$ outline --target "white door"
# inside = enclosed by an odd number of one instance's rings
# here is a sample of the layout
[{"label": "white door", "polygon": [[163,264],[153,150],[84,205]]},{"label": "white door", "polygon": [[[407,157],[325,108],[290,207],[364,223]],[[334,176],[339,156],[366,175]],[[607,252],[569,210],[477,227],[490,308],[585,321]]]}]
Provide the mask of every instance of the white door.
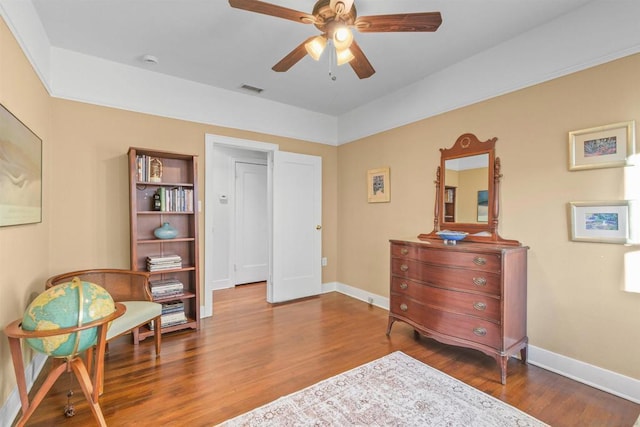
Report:
[{"label": "white door", "polygon": [[267,168],[266,164],[259,164],[240,162],[235,162],[235,169],[235,269],[235,284],[241,284],[266,281],[268,277],[268,251]]},{"label": "white door", "polygon": [[272,277],[267,290],[267,301],[272,303],[286,301],[321,294],[321,224],[322,182],[321,157],[276,151],[273,154],[273,250]]}]

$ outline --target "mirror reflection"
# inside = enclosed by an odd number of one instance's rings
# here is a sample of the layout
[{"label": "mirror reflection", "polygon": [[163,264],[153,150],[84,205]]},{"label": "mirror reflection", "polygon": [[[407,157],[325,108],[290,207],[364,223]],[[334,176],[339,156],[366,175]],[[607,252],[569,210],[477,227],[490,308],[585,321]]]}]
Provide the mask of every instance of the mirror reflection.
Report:
[{"label": "mirror reflection", "polygon": [[443,222],[460,223],[488,223],[489,153],[445,160],[444,186],[443,209]]}]

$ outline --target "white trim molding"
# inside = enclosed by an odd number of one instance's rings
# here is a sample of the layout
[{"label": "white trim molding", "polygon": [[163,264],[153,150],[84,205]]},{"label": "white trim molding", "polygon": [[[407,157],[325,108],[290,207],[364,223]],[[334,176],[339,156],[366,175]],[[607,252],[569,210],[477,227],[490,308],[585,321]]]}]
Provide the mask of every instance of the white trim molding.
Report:
[{"label": "white trim molding", "polygon": [[[16,385],[0,410],[0,426],[11,426],[13,423],[21,408],[20,396]],[[27,388],[30,391],[48,358],[47,356],[41,353],[35,353],[33,358],[26,368],[25,371],[25,377]]]},{"label": "white trim molding", "polygon": [[[636,379],[605,369],[531,345],[528,345],[528,363],[550,371],[614,395],[636,403],[640,403],[640,380]],[[339,282],[326,283],[327,292],[334,290],[356,299],[372,304],[389,311],[389,299]]]}]

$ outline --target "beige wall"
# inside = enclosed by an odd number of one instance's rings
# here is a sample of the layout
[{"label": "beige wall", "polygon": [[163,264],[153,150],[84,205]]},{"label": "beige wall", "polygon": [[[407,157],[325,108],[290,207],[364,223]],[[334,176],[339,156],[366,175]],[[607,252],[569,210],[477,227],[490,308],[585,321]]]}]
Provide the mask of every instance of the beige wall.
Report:
[{"label": "beige wall", "polygon": [[[43,146],[43,217],[42,223],[7,227],[0,227],[0,327],[22,316],[24,309],[31,300],[32,294],[42,289],[44,280],[48,277],[50,253],[49,248],[49,234],[52,222],[48,206],[51,200],[47,193],[51,186],[46,177],[51,171],[51,155],[54,146],[50,141],[51,132],[49,114],[51,102],[45,89],[17,44],[11,33],[0,18],[0,103],[18,118],[44,141]],[[0,333],[0,402],[4,402],[15,384],[12,364],[6,337]],[[26,350],[25,355],[29,359],[30,353]]]},{"label": "beige wall", "polygon": [[[205,133],[212,133],[278,144],[281,150],[321,156],[323,161],[323,252],[333,259],[337,258],[336,232],[337,168],[337,148],[331,146],[222,128],[58,99],[53,99],[52,125],[57,143],[53,158],[54,170],[51,175],[52,221],[56,225],[52,231],[52,272],[57,273],[81,268],[106,267],[125,268],[129,266],[129,239],[127,150],[131,146],[186,153],[199,155],[199,171],[200,197],[204,207],[206,169],[204,151]],[[336,281],[336,265],[330,265],[323,269],[323,282]],[[200,240],[201,267],[204,265],[204,237]],[[203,211],[200,217],[202,238],[205,215]],[[204,272],[201,268],[201,279]]]},{"label": "beige wall", "polygon": [[[529,337],[533,345],[639,379],[640,343],[637,339],[639,294],[624,293],[623,256],[637,249],[615,245],[569,242],[566,203],[573,200],[602,200],[623,198],[622,168],[568,172],[567,167],[567,131],[625,120],[640,120],[640,85],[636,84],[640,66],[640,54],[354,142],[339,148],[248,132],[203,125],[57,99],[50,99],[4,23],[0,25],[0,101],[44,140],[43,224],[0,228],[0,321],[3,325],[20,316],[34,292],[39,292],[47,276],[66,270],[101,266],[128,267],[128,243],[126,151],[130,145],[200,154],[200,198],[204,199],[204,133],[212,133],[279,144],[282,150],[323,156],[323,255],[339,261],[323,268],[323,282],[339,281],[387,297],[389,275],[388,240],[412,236],[433,230],[434,173],[439,163],[438,149],[451,146],[461,133],[472,132],[482,139],[498,136],[497,151],[503,166],[501,235],[520,240],[529,247]],[[391,203],[366,203],[366,170],[385,166],[391,166]],[[0,401],[4,402],[15,383],[5,337],[0,340]]]},{"label": "beige wall", "polygon": [[[591,69],[369,137],[339,147],[339,281],[381,295],[388,296],[390,238],[414,237],[433,228],[434,177],[439,161],[439,148],[449,148],[462,133],[471,132],[483,140],[498,136],[496,151],[502,162],[501,236],[516,239],[529,246],[528,295],[528,334],[532,345],[632,377],[640,380],[640,343],[638,339],[640,295],[621,291],[624,285],[624,255],[639,248],[608,244],[573,242],[569,240],[567,203],[571,201],[623,199],[623,168],[568,172],[567,132],[627,120],[640,121],[640,55],[635,55]],[[391,203],[367,204],[365,178],[367,169],[388,165],[391,169]]]},{"label": "beige wall", "polygon": [[[0,228],[0,326],[20,317],[35,294],[41,292],[46,278],[60,272],[97,267],[129,268],[129,240],[127,151],[130,146],[144,147],[199,155],[200,199],[204,202],[205,186],[204,141],[206,133],[211,133],[277,144],[281,150],[321,156],[323,167],[323,256],[337,260],[337,147],[165,118],[64,100],[50,98],[6,26],[0,20],[0,101],[44,140],[43,190],[44,208],[42,224]],[[15,386],[15,379],[6,339],[2,333],[0,341],[0,402],[4,403]],[[323,282],[334,282],[337,276],[337,261],[323,268]],[[204,237],[200,241],[201,266],[204,267]],[[200,216],[201,237],[204,224],[204,211]],[[202,289],[204,271],[201,267],[201,285]],[[27,351],[26,363],[31,359]]]}]

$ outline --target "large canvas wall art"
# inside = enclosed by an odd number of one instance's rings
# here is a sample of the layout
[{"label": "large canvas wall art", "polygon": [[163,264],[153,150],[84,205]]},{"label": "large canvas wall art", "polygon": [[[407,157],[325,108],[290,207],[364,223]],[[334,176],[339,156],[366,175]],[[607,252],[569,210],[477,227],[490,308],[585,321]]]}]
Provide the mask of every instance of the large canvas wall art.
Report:
[{"label": "large canvas wall art", "polygon": [[42,140],[11,113],[4,106],[0,105],[0,226],[7,226],[42,222]]}]

